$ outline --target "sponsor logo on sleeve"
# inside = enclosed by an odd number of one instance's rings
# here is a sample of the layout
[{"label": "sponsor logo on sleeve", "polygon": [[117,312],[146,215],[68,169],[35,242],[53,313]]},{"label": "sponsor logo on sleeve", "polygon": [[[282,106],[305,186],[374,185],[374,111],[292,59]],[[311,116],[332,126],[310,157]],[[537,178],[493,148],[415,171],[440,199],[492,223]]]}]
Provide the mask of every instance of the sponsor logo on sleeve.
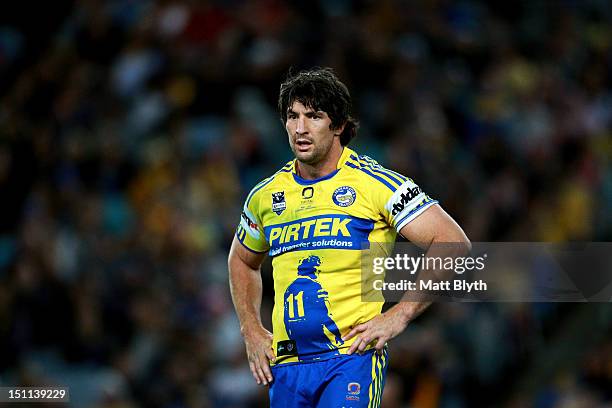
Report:
[{"label": "sponsor logo on sleeve", "polygon": [[252,237],[256,239],[260,239],[260,231],[259,226],[254,220],[253,222],[252,216],[247,212],[249,211],[245,209],[241,214],[240,227],[247,233]]},{"label": "sponsor logo on sleeve", "polygon": [[258,224],[253,221],[248,217],[244,211],[241,214],[241,216],[243,220],[250,229],[257,230],[258,228]]},{"label": "sponsor logo on sleeve", "polygon": [[397,201],[392,205],[392,210],[391,214],[394,216],[403,211],[408,203],[422,193],[422,189],[418,186],[412,187],[414,188],[409,188],[399,196]]}]

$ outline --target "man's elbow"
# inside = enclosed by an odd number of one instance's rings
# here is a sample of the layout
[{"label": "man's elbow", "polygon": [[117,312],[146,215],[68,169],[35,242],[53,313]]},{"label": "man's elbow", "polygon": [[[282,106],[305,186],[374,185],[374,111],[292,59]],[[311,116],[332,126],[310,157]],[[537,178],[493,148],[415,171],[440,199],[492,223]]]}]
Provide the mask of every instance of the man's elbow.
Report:
[{"label": "man's elbow", "polygon": [[231,275],[232,272],[235,268],[236,262],[238,261],[237,256],[234,250],[230,250],[230,252],[227,259],[227,263],[228,269]]},{"label": "man's elbow", "polygon": [[461,248],[463,251],[463,255],[467,255],[471,252],[472,248],[472,244],[468,237],[464,234],[464,238],[460,244]]}]

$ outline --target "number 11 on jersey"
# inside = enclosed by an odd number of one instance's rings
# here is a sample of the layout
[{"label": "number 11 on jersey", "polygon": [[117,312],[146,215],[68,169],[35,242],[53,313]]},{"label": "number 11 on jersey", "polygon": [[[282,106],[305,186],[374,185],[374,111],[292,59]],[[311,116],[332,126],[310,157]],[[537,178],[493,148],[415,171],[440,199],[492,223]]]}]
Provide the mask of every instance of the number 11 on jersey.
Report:
[{"label": "number 11 on jersey", "polygon": [[291,294],[287,297],[289,318],[293,319],[293,318],[297,317],[294,315],[297,308],[297,315],[298,319],[304,316],[303,291],[299,291],[297,295]]}]

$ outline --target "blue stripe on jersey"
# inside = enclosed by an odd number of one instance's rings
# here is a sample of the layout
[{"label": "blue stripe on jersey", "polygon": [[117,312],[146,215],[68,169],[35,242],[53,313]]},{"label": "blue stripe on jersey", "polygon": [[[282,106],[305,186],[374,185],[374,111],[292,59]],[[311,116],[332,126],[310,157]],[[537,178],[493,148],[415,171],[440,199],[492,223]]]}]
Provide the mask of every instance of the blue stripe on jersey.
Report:
[{"label": "blue stripe on jersey", "polygon": [[359,156],[360,164],[361,164],[370,169],[384,175],[398,184],[398,187],[402,185],[407,179],[407,178],[395,172],[384,167],[379,164],[374,160],[366,156]]},{"label": "blue stripe on jersey", "polygon": [[409,181],[407,180],[413,181],[410,178],[406,177],[401,174],[389,169],[384,168],[386,169],[385,170],[393,174],[399,178],[404,182]]},{"label": "blue stripe on jersey", "polygon": [[380,164],[375,160],[366,155],[362,155],[358,157],[360,158],[358,159],[362,160],[371,165],[380,166]]},{"label": "blue stripe on jersey", "polygon": [[378,162],[368,156],[364,155],[360,155],[359,158],[359,159],[363,160],[372,164],[378,164]]},{"label": "blue stripe on jersey", "polygon": [[392,192],[394,192],[398,189],[392,185],[387,181],[381,177],[376,175],[372,173],[368,170],[364,168],[357,166],[352,163],[347,161],[346,164],[347,165],[352,168],[357,169],[361,171],[379,181],[389,188]]},{"label": "blue stripe on jersey", "polygon": [[243,240],[246,234],[246,232],[242,226],[239,226],[237,229],[236,234],[239,240]]},{"label": "blue stripe on jersey", "polygon": [[391,175],[393,175],[403,181],[399,184],[402,184],[409,179],[401,174],[394,171],[390,169],[384,167],[379,164],[372,164],[373,167]]},{"label": "blue stripe on jersey", "polygon": [[403,183],[403,182],[392,175],[390,173],[386,172],[384,168],[378,168],[368,167],[371,171],[384,175],[397,184],[397,187],[400,187]]},{"label": "blue stripe on jersey", "polygon": [[360,168],[361,166],[361,165],[358,161],[354,161],[351,159],[348,160],[344,163],[348,165],[351,164],[353,165],[350,167],[356,168]]},{"label": "blue stripe on jersey", "polygon": [[406,219],[411,216],[415,213],[422,209],[426,206],[432,205],[439,202],[436,200],[432,200],[431,198],[427,197],[416,207],[398,221],[395,225],[399,225]]},{"label": "blue stripe on jersey", "polygon": [[359,156],[351,155],[351,159],[356,160],[362,167],[366,167],[371,170],[383,175],[387,177],[394,182],[398,184],[398,187],[402,185],[402,184],[409,179],[398,173],[384,167],[379,164],[374,160],[366,156]]}]

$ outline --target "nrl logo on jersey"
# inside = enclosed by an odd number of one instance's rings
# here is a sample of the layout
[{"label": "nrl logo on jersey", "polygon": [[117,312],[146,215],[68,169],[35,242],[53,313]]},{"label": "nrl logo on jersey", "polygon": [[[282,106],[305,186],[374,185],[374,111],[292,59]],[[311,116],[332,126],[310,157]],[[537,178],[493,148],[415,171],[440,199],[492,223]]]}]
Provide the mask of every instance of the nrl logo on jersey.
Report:
[{"label": "nrl logo on jersey", "polygon": [[286,209],[285,192],[281,191],[282,192],[278,192],[272,193],[272,211],[278,215],[279,215]]}]

